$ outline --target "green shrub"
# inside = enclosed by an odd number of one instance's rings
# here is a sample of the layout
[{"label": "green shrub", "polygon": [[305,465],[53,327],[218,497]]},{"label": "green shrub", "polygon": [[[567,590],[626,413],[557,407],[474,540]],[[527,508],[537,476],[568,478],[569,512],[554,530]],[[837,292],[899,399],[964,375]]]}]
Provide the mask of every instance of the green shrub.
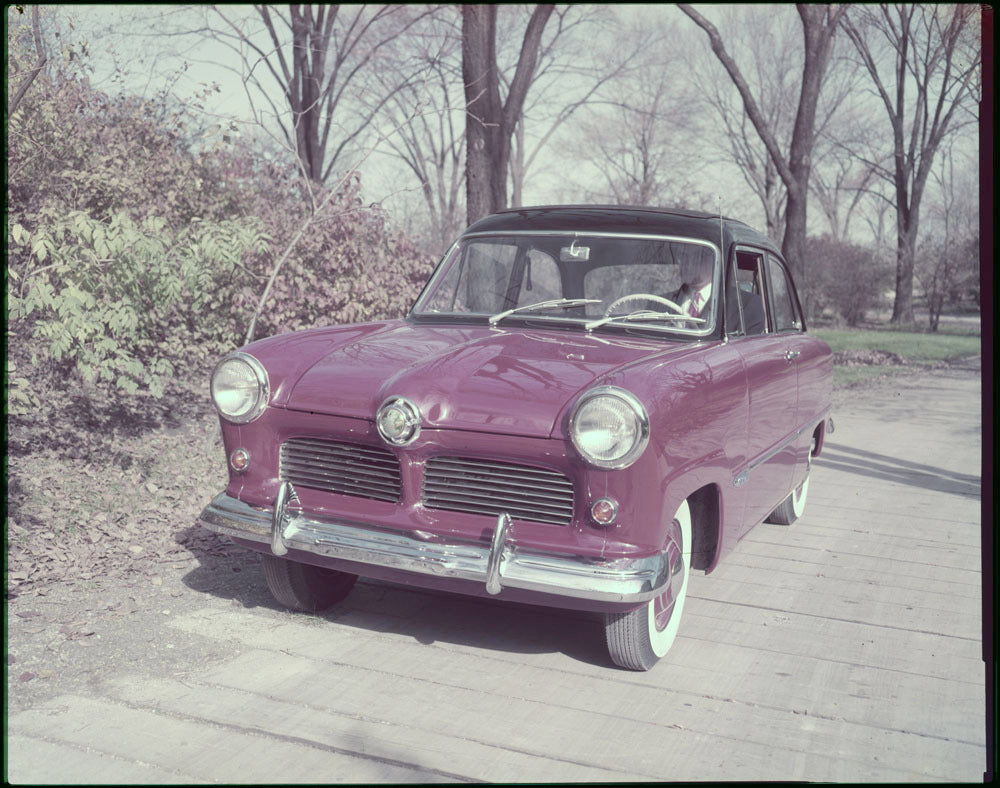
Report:
[{"label": "green shrub", "polygon": [[138,222],[121,213],[101,222],[80,211],[70,212],[65,218],[29,232],[17,223],[11,227],[9,241],[19,253],[20,269],[8,267],[8,340],[14,344],[30,336],[35,364],[50,362],[66,372],[76,372],[84,381],[106,383],[130,393],[146,387],[155,397],[162,394],[164,376],[172,375],[175,362],[219,344],[225,330],[216,310],[220,282],[230,279],[244,255],[266,249],[266,238],[256,220],[196,221],[176,229],[157,216]]}]

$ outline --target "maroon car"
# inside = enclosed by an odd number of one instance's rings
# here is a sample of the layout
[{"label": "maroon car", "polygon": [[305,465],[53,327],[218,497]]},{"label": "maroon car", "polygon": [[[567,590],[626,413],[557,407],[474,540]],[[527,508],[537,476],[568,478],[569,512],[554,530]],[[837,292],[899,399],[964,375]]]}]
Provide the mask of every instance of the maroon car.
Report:
[{"label": "maroon car", "polygon": [[603,614],[609,657],[623,668],[647,670],[670,648],[679,626],[690,569],[710,571],[749,529],[764,520],[791,525],[805,507],[811,460],[819,453],[830,422],[832,359],[828,345],[808,333],[788,268],[773,243],[740,221],[690,211],[587,206],[509,209],[472,224],[447,254],[404,319],[306,330],[257,341],[221,360],[212,377],[212,397],[220,415],[229,468],[229,485],[203,510],[201,524],[261,553],[268,586],[279,603],[296,610],[322,610],[345,598],[358,576]]}]

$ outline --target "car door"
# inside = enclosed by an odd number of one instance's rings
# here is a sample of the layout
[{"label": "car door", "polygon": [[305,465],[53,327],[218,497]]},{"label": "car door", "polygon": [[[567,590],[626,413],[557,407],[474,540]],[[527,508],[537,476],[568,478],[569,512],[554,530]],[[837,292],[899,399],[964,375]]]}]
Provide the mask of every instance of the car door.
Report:
[{"label": "car door", "polygon": [[[792,300],[781,262],[761,250],[739,249],[736,255],[736,276],[740,301],[739,310],[727,309],[738,318],[731,322],[730,340],[741,354],[745,370],[749,401],[749,418],[747,426],[747,462],[737,475],[735,483],[743,489],[745,496],[744,532],[767,516],[790,490],[797,457],[794,438],[798,430],[798,410],[796,355],[801,353],[795,342],[797,313],[789,310]],[[762,307],[764,315],[763,323],[754,324],[755,316]]]},{"label": "car door", "polygon": [[781,339],[781,355],[795,371],[796,408],[792,430],[786,439],[790,442],[784,451],[792,467],[792,480],[785,491],[779,491],[778,503],[806,476],[812,433],[810,428],[818,413],[815,397],[803,396],[803,382],[816,376],[816,361],[823,358],[822,343],[805,333],[805,323],[792,278],[786,264],[770,253],[767,257],[768,280],[775,332]]},{"label": "car door", "polygon": [[806,333],[801,310],[792,279],[785,265],[776,258],[768,256],[769,279],[775,308],[775,321],[778,333],[784,341],[784,352],[796,371],[797,394],[796,425],[801,432],[794,441],[795,457],[791,490],[801,483],[807,474],[814,428],[824,417],[829,403],[832,360],[826,343]]}]

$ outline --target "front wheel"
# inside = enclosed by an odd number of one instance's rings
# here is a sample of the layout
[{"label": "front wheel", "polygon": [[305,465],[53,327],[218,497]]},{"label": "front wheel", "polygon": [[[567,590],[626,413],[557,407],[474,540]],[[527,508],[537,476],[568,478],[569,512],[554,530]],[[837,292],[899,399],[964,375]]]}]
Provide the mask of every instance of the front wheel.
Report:
[{"label": "front wheel", "polygon": [[676,512],[671,524],[671,532],[667,547],[671,568],[671,581],[664,592],[641,608],[625,613],[605,613],[605,635],[609,654],[613,662],[621,667],[632,670],[648,670],[669,651],[675,639],[680,622],[687,589],[691,558],[691,520],[689,506],[685,500]]},{"label": "front wheel", "polygon": [[317,612],[327,609],[345,598],[353,587],[357,579],[356,575],[289,560],[261,553],[261,559],[268,588],[277,602],[290,609],[303,612]]}]

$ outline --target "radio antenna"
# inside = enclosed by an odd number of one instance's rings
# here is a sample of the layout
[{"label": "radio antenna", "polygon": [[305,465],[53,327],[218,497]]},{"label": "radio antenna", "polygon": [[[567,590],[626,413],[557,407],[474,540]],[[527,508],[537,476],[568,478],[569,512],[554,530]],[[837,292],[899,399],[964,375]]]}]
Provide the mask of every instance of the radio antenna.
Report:
[{"label": "radio antenna", "polygon": [[722,199],[721,192],[718,196],[718,201],[719,207],[718,212],[719,216],[720,236],[720,250],[724,257],[725,256],[725,252],[723,234]]}]

